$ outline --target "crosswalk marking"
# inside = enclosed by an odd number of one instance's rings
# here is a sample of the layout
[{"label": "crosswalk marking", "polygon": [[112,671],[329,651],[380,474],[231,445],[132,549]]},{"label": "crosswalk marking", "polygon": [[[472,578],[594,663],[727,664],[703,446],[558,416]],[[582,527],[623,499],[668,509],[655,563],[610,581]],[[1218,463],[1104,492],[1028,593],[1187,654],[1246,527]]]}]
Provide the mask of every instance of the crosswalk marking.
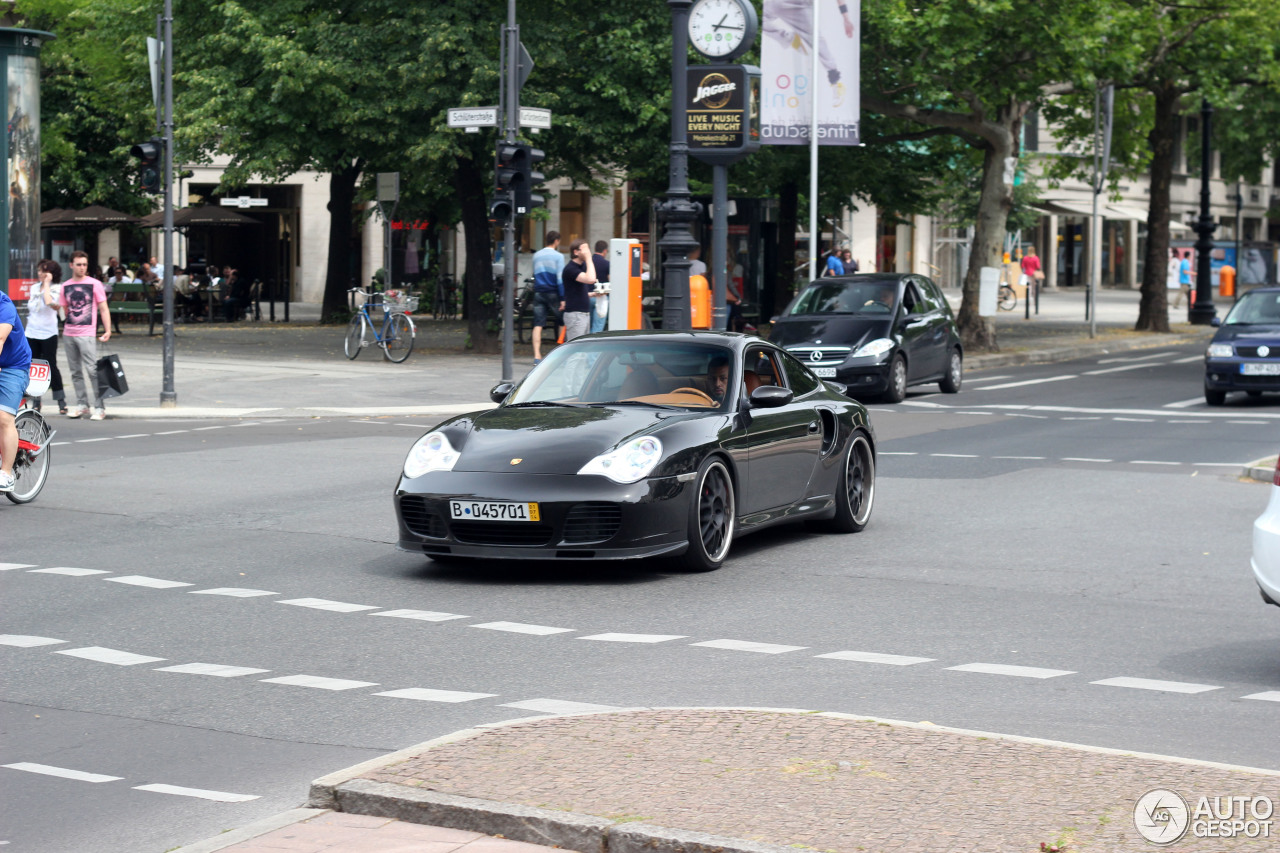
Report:
[{"label": "crosswalk marking", "polygon": [[31,570],[32,573],[43,573],[73,576],[87,576],[101,574],[110,574],[110,572],[103,570],[69,567],[50,567],[52,568],[36,569]]},{"label": "crosswalk marking", "polygon": [[103,579],[109,582],[113,582],[130,585],[160,589],[164,589],[193,586],[194,584],[135,575],[121,576]]},{"label": "crosswalk marking", "polygon": [[1218,686],[1127,677],[1118,677],[1090,682],[1091,684],[1168,692],[1192,694],[1222,689]]},{"label": "crosswalk marking", "polygon": [[376,606],[353,604],[316,598],[301,598],[299,599],[283,600],[276,603],[335,612],[355,612],[380,609]]},{"label": "crosswalk marking", "polygon": [[503,621],[472,625],[468,627],[541,636],[572,632],[577,629],[571,629]]},{"label": "crosswalk marking", "polygon": [[1241,698],[1247,699],[1280,702],[1280,691],[1266,691],[1264,692],[1247,695]]},{"label": "crosswalk marking", "polygon": [[778,654],[802,650],[806,647],[726,639],[719,639],[689,644],[692,646],[769,654]]},{"label": "crosswalk marking", "polygon": [[52,638],[37,636],[4,634],[0,636],[0,645],[28,648],[63,643],[67,641]]},{"label": "crosswalk marking", "polygon": [[594,635],[578,637],[577,640],[591,640],[609,642],[636,643],[660,643],[678,639],[685,639],[686,635],[670,635],[623,633],[604,633]]},{"label": "crosswalk marking", "polygon": [[160,662],[166,658],[141,655],[113,649],[95,646],[66,650],[60,650],[53,653],[121,666],[131,666],[145,663]]},{"label": "crosswalk marking", "polygon": [[6,571],[30,568],[34,566],[30,564],[8,563],[0,563],[0,571]]},{"label": "crosswalk marking", "polygon": [[498,694],[456,691],[422,688],[407,688],[376,693],[373,695],[395,698],[447,703],[458,703],[472,701],[485,698],[493,698]]},{"label": "crosswalk marking", "polygon": [[988,674],[1044,679],[1074,674],[1074,671],[1069,671],[1025,666],[983,663],[972,663],[947,668],[948,670]]},{"label": "crosswalk marking", "polygon": [[192,590],[188,594],[211,595],[243,598],[263,596],[279,595],[275,592],[255,589],[243,588],[213,588],[201,590]]},{"label": "crosswalk marking", "polygon": [[306,675],[297,675],[266,679],[261,679],[261,682],[328,690],[338,691],[377,686],[377,683]]},{"label": "crosswalk marking", "polygon": [[138,786],[134,786],[134,790],[138,790],[204,799],[219,802],[237,803],[250,801],[260,798],[256,795],[247,795],[154,783]]},{"label": "crosswalk marking", "polygon": [[838,652],[816,655],[817,658],[844,660],[859,662],[903,666],[929,662],[936,660],[930,658],[906,656],[871,652],[849,651],[840,651]]},{"label": "crosswalk marking", "polygon": [[11,769],[86,782],[99,783],[117,781],[124,777],[105,775],[29,762],[19,762],[0,766]]},{"label": "crosswalk marking", "polygon": [[407,609],[388,610],[370,614],[369,615],[417,620],[432,622],[440,622],[468,618],[467,616],[441,612]]},{"label": "crosswalk marking", "polygon": [[619,710],[621,706],[602,705],[596,704],[549,699],[535,699],[504,704],[500,706],[549,714],[564,714],[605,712],[615,710]]},{"label": "crosswalk marking", "polygon": [[203,675],[228,678],[269,672],[271,670],[264,669],[204,663],[190,663],[161,668],[157,668],[156,671]]}]

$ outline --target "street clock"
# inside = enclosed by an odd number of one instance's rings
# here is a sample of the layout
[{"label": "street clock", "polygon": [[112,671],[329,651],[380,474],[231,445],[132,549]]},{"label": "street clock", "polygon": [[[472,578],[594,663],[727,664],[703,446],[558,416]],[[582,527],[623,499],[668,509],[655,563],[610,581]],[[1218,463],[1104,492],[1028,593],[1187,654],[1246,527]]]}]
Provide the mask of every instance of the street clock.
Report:
[{"label": "street clock", "polygon": [[697,0],[692,7],[689,18],[688,31],[690,42],[696,51],[709,58],[726,61],[746,51],[754,44],[758,28],[758,19],[755,9],[750,0]]}]

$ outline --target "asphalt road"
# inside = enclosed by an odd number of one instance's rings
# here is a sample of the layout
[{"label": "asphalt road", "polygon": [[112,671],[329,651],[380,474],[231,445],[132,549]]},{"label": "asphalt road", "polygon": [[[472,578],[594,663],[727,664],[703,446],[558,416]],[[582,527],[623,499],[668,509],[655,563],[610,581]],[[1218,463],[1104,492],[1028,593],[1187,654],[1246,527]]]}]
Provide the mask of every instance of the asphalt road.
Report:
[{"label": "asphalt road", "polygon": [[1250,524],[1266,503],[1266,486],[1237,477],[1242,463],[1275,453],[1280,442],[1280,400],[1240,398],[1214,409],[1200,401],[1200,347],[1185,347],[967,375],[959,396],[915,390],[902,405],[872,405],[880,452],[877,507],[867,531],[847,537],[784,528],[743,539],[721,572],[679,576],[654,565],[443,567],[395,550],[390,494],[405,451],[432,421],[423,417],[79,422],[60,419],[53,473],[37,504],[0,505],[3,697],[0,832],[6,851],[164,851],[300,804],[310,778],[468,726],[535,714],[603,707],[737,705],[833,710],[1280,769],[1280,609],[1263,606],[1249,573]]}]

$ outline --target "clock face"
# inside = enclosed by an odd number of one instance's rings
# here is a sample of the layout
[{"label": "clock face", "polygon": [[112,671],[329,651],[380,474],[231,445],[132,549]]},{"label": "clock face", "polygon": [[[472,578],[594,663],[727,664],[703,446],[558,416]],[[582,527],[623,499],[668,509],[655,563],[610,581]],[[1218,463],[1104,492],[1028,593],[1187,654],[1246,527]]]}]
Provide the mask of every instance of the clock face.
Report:
[{"label": "clock face", "polygon": [[699,0],[691,9],[688,27],[690,42],[697,51],[708,57],[721,58],[735,52],[747,36],[749,27],[748,16],[743,3],[738,0]]}]

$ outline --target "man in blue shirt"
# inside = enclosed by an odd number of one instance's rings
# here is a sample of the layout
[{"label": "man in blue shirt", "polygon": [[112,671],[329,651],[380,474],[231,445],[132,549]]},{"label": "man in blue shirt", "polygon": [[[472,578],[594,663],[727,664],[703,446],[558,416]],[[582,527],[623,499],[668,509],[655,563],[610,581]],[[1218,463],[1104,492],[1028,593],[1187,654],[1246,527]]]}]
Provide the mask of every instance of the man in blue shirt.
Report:
[{"label": "man in blue shirt", "polygon": [[18,436],[15,425],[15,416],[29,381],[31,354],[23,326],[13,302],[4,292],[0,291],[0,492],[12,492],[14,488],[13,465],[18,451]]},{"label": "man in blue shirt", "polygon": [[561,277],[566,261],[558,250],[560,239],[559,231],[547,231],[544,248],[535,253],[533,257],[534,284],[533,305],[533,352],[535,365],[541,362],[542,331],[549,311],[557,315],[565,310],[564,293]]}]

